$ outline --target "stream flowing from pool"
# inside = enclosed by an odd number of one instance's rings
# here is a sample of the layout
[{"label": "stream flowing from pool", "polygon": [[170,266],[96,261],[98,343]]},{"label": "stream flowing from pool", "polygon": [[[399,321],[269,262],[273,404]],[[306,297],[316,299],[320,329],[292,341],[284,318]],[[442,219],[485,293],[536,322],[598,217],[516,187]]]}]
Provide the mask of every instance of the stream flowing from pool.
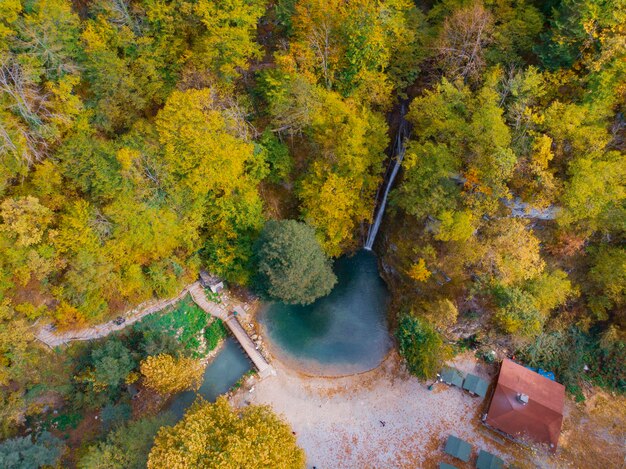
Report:
[{"label": "stream flowing from pool", "polygon": [[363,372],[377,367],[387,354],[391,346],[391,340],[388,332],[386,315],[388,300],[388,291],[378,272],[377,258],[371,251],[362,250],[350,257],[344,257],[337,260],[334,268],[339,282],[330,294],[307,306],[291,305],[278,302],[268,304],[260,316],[260,321],[265,331],[273,354],[292,367],[309,374],[328,376],[333,376]]},{"label": "stream flowing from pool", "polygon": [[[214,402],[218,396],[225,393],[243,376],[252,368],[252,365],[247,357],[235,339],[229,335],[225,341],[224,345],[215,357],[208,365],[205,370],[203,378],[203,382],[197,394],[201,396],[207,401]],[[188,407],[192,404],[196,397],[196,393],[192,391],[188,391],[179,394],[173,399],[168,409],[173,414],[177,420],[181,419]]]}]

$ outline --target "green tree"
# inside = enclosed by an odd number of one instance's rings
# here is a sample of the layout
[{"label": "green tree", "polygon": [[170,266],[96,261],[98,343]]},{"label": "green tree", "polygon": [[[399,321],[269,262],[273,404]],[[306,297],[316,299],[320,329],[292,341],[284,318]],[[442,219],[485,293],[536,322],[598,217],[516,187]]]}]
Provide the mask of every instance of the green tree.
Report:
[{"label": "green tree", "polygon": [[406,172],[405,179],[394,195],[399,206],[407,212],[419,218],[447,216],[446,212],[464,209],[469,210],[464,216],[457,215],[457,224],[465,225],[468,232],[468,216],[477,220],[484,215],[494,214],[500,206],[501,200],[510,197],[507,181],[512,177],[517,157],[511,147],[511,132],[506,122],[497,87],[502,74],[497,70],[487,72],[485,83],[475,92],[461,82],[451,83],[444,79],[431,90],[426,91],[412,102],[407,118],[414,126],[412,141],[408,145],[404,167]]},{"label": "green tree", "polygon": [[252,159],[254,145],[241,139],[230,130],[246,124],[237,121],[227,115],[216,91],[212,89],[176,91],[170,95],[165,106],[157,115],[157,126],[160,141],[163,146],[166,168],[175,183],[186,186],[195,194],[205,194],[210,190],[224,191],[231,190],[243,175],[246,160]]},{"label": "green tree", "polygon": [[424,307],[425,311],[421,314],[428,319],[429,323],[439,329],[445,329],[456,323],[458,315],[458,310],[455,304],[447,298],[444,298],[431,303],[426,304]]},{"label": "green tree", "polygon": [[107,259],[101,243],[103,234],[97,231],[98,224],[93,222],[96,216],[94,207],[81,198],[71,203],[60,218],[57,235],[53,241],[56,250],[67,267],[64,273],[63,282],[54,289],[55,296],[60,302],[55,311],[55,317],[62,327],[69,327],[102,317],[108,310],[107,297],[115,295],[114,280],[111,262]]},{"label": "green tree", "polygon": [[350,101],[343,100],[336,92],[319,90],[316,105],[310,112],[310,123],[308,128],[316,153],[310,161],[299,187],[298,196],[302,203],[303,218],[317,229],[318,238],[326,253],[334,257],[357,245],[356,234],[359,225],[371,218],[376,190],[380,181],[380,174],[385,148],[388,142],[385,123],[380,114],[356,106]]},{"label": "green tree", "polygon": [[64,0],[48,0],[22,6],[19,2],[3,2],[0,12],[0,35],[2,42],[0,49],[0,126],[2,130],[0,140],[0,194],[5,188],[7,183],[17,176],[25,177],[32,165],[48,157],[81,108],[80,99],[75,96],[75,87],[80,81],[76,62],[79,27],[79,17],[72,11],[71,2]]},{"label": "green tree", "polygon": [[470,211],[459,212],[443,211],[439,216],[441,222],[438,228],[438,232],[435,237],[437,239],[441,241],[459,241],[463,242],[468,240],[472,236],[474,231],[473,220],[473,216]]},{"label": "green tree", "polygon": [[599,319],[608,319],[607,312],[615,308],[618,311],[626,305],[626,249],[620,247],[606,246],[601,246],[593,256],[593,265],[589,272],[588,278],[590,281],[589,296],[588,303],[591,310]]},{"label": "green tree", "polygon": [[246,179],[238,181],[244,184],[237,190],[233,191],[230,197],[221,197],[213,193],[208,196],[207,210],[205,215],[207,228],[211,231],[206,237],[203,250],[205,260],[212,271],[228,280],[242,284],[248,284],[252,269],[253,244],[263,225],[264,219],[262,202],[255,187],[248,185]]},{"label": "green tree", "polygon": [[91,101],[94,109],[94,119],[99,128],[110,133],[129,129],[135,120],[144,113],[150,112],[151,108],[162,104],[174,83],[170,78],[175,76],[181,59],[170,53],[173,51],[183,54],[181,41],[172,40],[165,47],[150,29],[154,24],[146,21],[145,14],[141,7],[129,9],[126,4],[108,0],[102,0],[91,6],[91,18],[84,22],[81,38],[84,74],[88,81]]},{"label": "green tree", "polygon": [[95,380],[99,383],[109,386],[117,386],[124,381],[127,376],[136,366],[136,362],[132,356],[130,350],[118,339],[109,339],[101,346],[94,349],[91,354],[91,359],[93,363]]},{"label": "green tree", "polygon": [[512,334],[516,334],[525,337],[531,337],[535,336],[541,332],[543,325],[544,318],[537,306],[531,294],[516,287],[499,287],[495,295],[499,306],[494,317],[496,323],[505,333]]},{"label": "green tree", "polygon": [[595,155],[591,154],[575,159],[569,166],[570,177],[566,182],[562,197],[564,208],[559,217],[559,222],[567,227],[572,225],[582,231],[611,231],[615,229],[620,230],[624,228],[624,214],[623,204],[626,199],[626,158],[623,153],[612,151],[602,155]]},{"label": "green tree", "polygon": [[17,199],[5,199],[0,206],[0,231],[6,232],[15,242],[16,246],[29,246],[40,242],[46,229],[52,220],[52,212],[46,207],[41,205],[37,199],[30,196]]},{"label": "green tree", "polygon": [[233,409],[225,398],[221,397],[213,404],[200,400],[191,407],[180,422],[172,427],[163,427],[157,435],[148,460],[148,469],[155,469],[173,467],[220,468],[233,468],[244,467],[253,469],[271,467],[305,468],[305,456],[303,450],[299,448],[289,426],[276,416],[269,407],[259,406],[248,406],[242,409]]},{"label": "green tree", "polygon": [[437,52],[437,61],[444,75],[452,81],[469,79],[477,82],[482,76],[483,71],[486,65],[485,54],[487,47],[493,42],[494,26],[493,14],[483,6],[483,2],[477,1],[456,10],[445,18],[439,32],[435,45]]},{"label": "green tree", "polygon": [[385,106],[389,104],[390,93],[393,86],[402,91],[418,73],[418,60],[422,53],[422,30],[423,16],[413,3],[405,0],[387,0],[379,2],[360,0],[348,4],[338,1],[307,0],[285,8],[294,12],[290,20],[292,37],[289,55],[279,55],[277,59],[289,72],[296,70],[311,81],[338,92],[343,96],[354,97],[365,103]]},{"label": "green tree", "polygon": [[426,379],[434,377],[441,368],[445,360],[450,357],[450,348],[444,344],[442,339],[432,326],[425,320],[408,315],[404,315],[399,322],[396,337],[398,341],[399,352],[405,360],[409,371],[413,374],[421,378]]},{"label": "green tree", "polygon": [[3,441],[0,445],[0,466],[7,469],[15,469],[36,468],[44,466],[55,466],[61,455],[63,445],[62,441],[48,433],[44,432],[35,439],[30,436],[24,437],[19,437]]},{"label": "green tree", "polygon": [[489,223],[482,232],[484,248],[484,253],[479,263],[480,270],[503,283],[508,285],[527,280],[533,279],[543,272],[546,263],[541,256],[539,240],[534,234],[532,230],[528,229],[528,222],[514,218],[503,218]]},{"label": "green tree", "polygon": [[33,338],[32,331],[27,320],[16,313],[8,301],[8,299],[0,300],[0,388],[0,437],[9,437],[15,435],[19,427],[24,421],[26,406],[24,398],[24,387],[37,381],[36,374],[32,372],[39,366],[37,353],[37,348],[32,345]]},{"label": "green tree", "polygon": [[292,220],[268,221],[263,229],[256,246],[257,286],[262,293],[270,298],[290,303],[303,304],[309,304],[317,299],[330,293],[337,280],[332,270],[331,264],[322,251],[315,237],[315,231],[309,226],[303,223]]},{"label": "green tree", "polygon": [[100,421],[104,430],[109,431],[112,429],[117,428],[121,425],[130,420],[132,413],[132,409],[130,405],[125,403],[119,403],[121,404],[114,405],[108,404],[103,407],[100,413]]},{"label": "green tree", "polygon": [[110,432],[102,442],[90,446],[87,451],[79,460],[77,466],[81,469],[142,469],[146,467],[148,456],[153,445],[155,436],[160,428],[171,423],[172,417],[166,414],[131,422]]},{"label": "green tree", "polygon": [[278,139],[273,133],[266,130],[261,136],[259,142],[265,152],[264,157],[265,161],[269,167],[269,172],[267,179],[273,183],[280,183],[287,182],[293,169],[293,161],[287,146]]}]

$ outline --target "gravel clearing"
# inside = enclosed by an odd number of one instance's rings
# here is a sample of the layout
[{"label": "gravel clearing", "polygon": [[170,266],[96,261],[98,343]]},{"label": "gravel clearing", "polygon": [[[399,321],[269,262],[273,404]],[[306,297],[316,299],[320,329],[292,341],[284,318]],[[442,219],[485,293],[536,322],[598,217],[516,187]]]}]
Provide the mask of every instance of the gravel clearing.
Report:
[{"label": "gravel clearing", "polygon": [[[438,462],[448,462],[460,468],[472,468],[479,449],[485,449],[520,467],[562,467],[555,459],[511,443],[482,426],[479,419],[484,403],[457,388],[451,388],[439,382],[430,392],[427,386],[405,372],[396,353],[392,352],[379,368],[362,374],[336,378],[310,377],[290,369],[274,358],[277,375],[245,386],[236,393],[232,400],[235,405],[268,404],[291,424],[301,446],[305,449],[309,468],[436,468]],[[449,433],[469,441],[473,447],[472,457],[467,465],[444,454],[443,446]],[[454,359],[453,365],[466,373],[471,372],[491,381],[488,370],[479,364],[470,353]]]}]

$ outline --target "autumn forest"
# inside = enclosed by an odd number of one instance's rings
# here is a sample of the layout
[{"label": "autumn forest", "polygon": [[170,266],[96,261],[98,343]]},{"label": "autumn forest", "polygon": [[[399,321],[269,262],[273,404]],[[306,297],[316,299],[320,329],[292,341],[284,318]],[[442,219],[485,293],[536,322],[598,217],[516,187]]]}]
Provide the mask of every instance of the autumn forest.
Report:
[{"label": "autumn forest", "polygon": [[[374,248],[383,277],[392,295],[388,325],[411,373],[429,380],[459,347],[508,350],[532,366],[553,370],[573,398],[581,398],[587,385],[622,394],[626,389],[626,2],[616,0],[5,0],[0,2],[0,437],[13,439],[46,417],[50,394],[78,415],[104,407],[121,412],[120,394],[134,374],[148,376],[151,357],[165,353],[173,374],[190,368],[192,353],[147,333],[148,328],[99,349],[84,345],[52,352],[35,339],[34,330],[44,324],[63,332],[106,322],[149,299],[174,297],[204,269],[236,287],[305,304],[333,289],[332,261],[361,249],[395,157],[393,144],[400,125],[406,125],[405,153]],[[141,459],[107,467],[143,467],[155,431],[165,423],[157,417],[136,421],[130,433],[114,435],[96,448],[87,441],[68,464],[93,469],[110,449],[146,435],[148,446],[134,449]],[[293,259],[310,258],[318,282],[303,297],[301,273],[290,272],[281,286],[259,243],[281,239],[304,246]],[[289,440],[283,459],[298,467],[304,458],[291,441],[291,431],[264,409],[250,409],[243,420],[278,428],[276,447]],[[244,431],[223,400],[211,407],[193,411]],[[150,455],[152,467],[165,467],[172,456],[158,444]]]}]

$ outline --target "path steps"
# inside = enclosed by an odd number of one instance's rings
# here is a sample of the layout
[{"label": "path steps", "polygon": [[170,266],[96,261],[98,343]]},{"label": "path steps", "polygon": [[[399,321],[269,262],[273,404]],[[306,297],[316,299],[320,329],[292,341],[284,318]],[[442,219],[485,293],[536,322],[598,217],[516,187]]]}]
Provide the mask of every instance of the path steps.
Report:
[{"label": "path steps", "polygon": [[35,334],[36,338],[48,346],[52,348],[77,340],[82,341],[102,338],[115,331],[120,330],[150,314],[161,310],[176,303],[189,293],[196,304],[207,313],[222,320],[229,328],[258,371],[260,379],[277,374],[275,370],[265,359],[244,329],[235,315],[230,313],[237,308],[209,301],[202,286],[197,281],[188,286],[175,298],[144,303],[128,313],[124,316],[125,320],[121,325],[111,321],[81,330],[60,333],[45,327],[40,327]]},{"label": "path steps", "polygon": [[88,328],[74,331],[57,332],[47,327],[40,327],[35,333],[35,338],[52,348],[63,345],[73,341],[85,341],[98,339],[104,337],[113,332],[121,330],[148,315],[162,310],[169,306],[173,305],[179,301],[187,295],[189,286],[182,290],[180,294],[173,298],[164,300],[152,300],[141,304],[123,316],[125,320],[122,324],[116,324],[114,320]]}]

